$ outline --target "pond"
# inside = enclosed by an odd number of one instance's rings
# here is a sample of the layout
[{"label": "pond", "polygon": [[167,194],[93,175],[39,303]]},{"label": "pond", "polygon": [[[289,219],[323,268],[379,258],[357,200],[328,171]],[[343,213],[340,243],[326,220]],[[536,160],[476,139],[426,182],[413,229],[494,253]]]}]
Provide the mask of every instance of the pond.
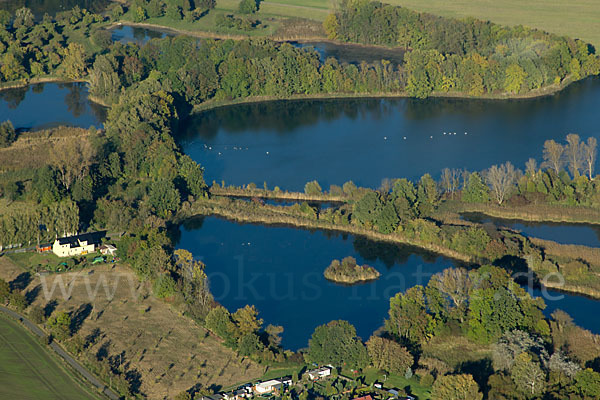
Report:
[{"label": "pond", "polygon": [[[455,261],[411,247],[376,242],[360,237],[330,232],[301,230],[289,227],[277,227],[235,223],[214,217],[190,219],[181,226],[178,247],[187,249],[206,264],[211,290],[217,300],[231,311],[249,304],[255,304],[266,324],[283,325],[283,346],[294,350],[305,347],[315,327],[336,319],[344,319],[356,326],[358,334],[365,340],[377,329],[382,326],[389,310],[389,299],[397,293],[418,284],[426,285],[431,275],[458,264]],[[338,285],[323,278],[323,272],[333,259],[341,259],[347,256],[355,257],[358,263],[372,265],[382,274],[379,280],[353,286]],[[577,324],[600,333],[600,321],[594,317],[598,302],[582,297],[548,291],[545,295],[547,306],[546,315],[559,308],[571,314]],[[543,294],[540,290],[531,292],[538,296]]]},{"label": "pond", "polygon": [[575,132],[584,138],[600,135],[600,118],[596,108],[600,101],[600,78],[583,80],[552,96],[526,100],[501,101],[432,98],[423,100],[411,99],[377,99],[282,101],[241,105],[219,108],[198,114],[184,122],[178,138],[186,153],[205,167],[207,180],[239,185],[255,182],[261,188],[265,180],[272,189],[275,185],[288,190],[302,190],[306,182],[317,179],[326,190],[332,184],[340,185],[349,180],[363,186],[378,187],[384,178],[406,177],[414,180],[430,172],[436,179],[443,168],[464,168],[477,171],[508,160],[521,169],[529,157],[534,157],[541,161],[543,142],[548,139],[563,140],[568,133]]},{"label": "pond", "polygon": [[17,129],[40,129],[63,125],[77,126],[87,128],[91,126],[101,127],[106,117],[106,108],[96,104],[88,100],[88,91],[86,85],[82,83],[67,83],[63,84],[53,83],[31,85],[23,88],[9,89],[0,91],[0,121],[10,120]]},{"label": "pond", "polygon": [[507,227],[516,230],[520,231],[526,236],[555,241],[562,244],[571,244],[595,247],[600,247],[600,225],[559,223],[543,222],[543,223],[518,220],[495,218],[476,213],[465,213],[461,216],[466,220],[478,223],[491,223],[497,226]]},{"label": "pond", "polygon": [[174,36],[173,32],[163,31],[155,28],[151,29],[121,25],[110,29],[112,40],[124,43],[128,43],[133,42],[142,45],[150,40],[155,38],[159,39],[168,36]]}]

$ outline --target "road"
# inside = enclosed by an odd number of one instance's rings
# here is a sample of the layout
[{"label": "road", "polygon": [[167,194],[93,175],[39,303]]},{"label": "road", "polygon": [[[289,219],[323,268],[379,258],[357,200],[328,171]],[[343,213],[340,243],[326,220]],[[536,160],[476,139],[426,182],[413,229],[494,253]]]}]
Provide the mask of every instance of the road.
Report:
[{"label": "road", "polygon": [[[90,383],[97,388],[102,390],[105,395],[112,400],[119,400],[120,396],[94,376],[76,360],[61,347],[56,343],[52,342],[49,346],[72,367],[86,379]],[[20,314],[3,306],[0,306],[0,311],[19,321],[38,337],[46,337],[45,333],[36,325]]]}]

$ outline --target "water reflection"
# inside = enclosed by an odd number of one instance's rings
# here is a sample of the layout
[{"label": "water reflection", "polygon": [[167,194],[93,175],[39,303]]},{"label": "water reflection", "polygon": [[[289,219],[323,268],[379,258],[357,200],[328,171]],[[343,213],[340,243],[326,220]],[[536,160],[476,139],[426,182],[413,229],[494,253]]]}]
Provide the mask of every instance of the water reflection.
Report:
[{"label": "water reflection", "polygon": [[69,125],[87,128],[92,125],[100,127],[106,117],[106,108],[89,101],[87,97],[88,93],[86,85],[82,83],[48,83],[31,85],[27,87],[11,89],[0,91],[0,121],[10,120],[16,128],[37,129],[63,125]]},{"label": "water reflection", "polygon": [[174,36],[173,33],[156,29],[151,29],[122,25],[110,29],[112,40],[124,43],[128,43],[133,42],[142,45],[152,39],[160,39],[169,36]]},{"label": "water reflection", "polygon": [[276,185],[284,189],[301,190],[307,181],[317,179],[323,187],[351,180],[365,186],[378,187],[383,178],[405,177],[416,180],[425,173],[436,175],[445,167],[478,170],[509,160],[521,169],[529,157],[541,158],[543,143],[548,139],[563,141],[567,133],[576,132],[583,137],[600,136],[596,106],[600,101],[600,78],[578,82],[559,94],[538,99],[505,101],[431,98],[426,100],[408,99],[377,99],[282,101],[224,107],[197,114],[182,123],[178,138],[187,153],[206,167],[208,182],[215,180],[237,185],[265,181],[272,187]]}]

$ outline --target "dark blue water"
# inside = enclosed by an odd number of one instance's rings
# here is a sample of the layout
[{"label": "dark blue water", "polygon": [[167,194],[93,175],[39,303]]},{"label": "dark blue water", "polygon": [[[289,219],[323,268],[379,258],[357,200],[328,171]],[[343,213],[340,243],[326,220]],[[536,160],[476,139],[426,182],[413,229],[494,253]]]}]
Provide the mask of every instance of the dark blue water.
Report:
[{"label": "dark blue water", "polygon": [[[190,220],[182,226],[178,247],[187,249],[206,264],[211,290],[218,301],[231,311],[249,304],[255,304],[266,323],[284,326],[283,343],[286,348],[296,349],[305,347],[315,327],[335,319],[345,319],[355,325],[360,336],[366,340],[377,328],[381,327],[389,309],[389,299],[397,293],[417,284],[426,285],[431,275],[456,265],[454,261],[409,247],[376,242],[337,233],[301,230],[288,227],[270,227],[250,224],[242,225],[213,217]],[[553,292],[542,293],[538,290],[530,292],[537,296],[543,295],[547,302],[546,316],[559,308],[571,314],[577,324],[600,333],[600,320],[594,317],[598,302],[583,297]],[[323,278],[323,272],[333,259],[339,259],[352,255],[359,263],[374,266],[382,275],[379,280],[355,286],[338,285]]]},{"label": "dark blue water", "polygon": [[428,172],[436,178],[444,167],[478,170],[509,160],[521,169],[529,157],[534,157],[541,161],[543,142],[548,139],[563,141],[567,133],[574,132],[585,138],[600,135],[600,115],[597,110],[600,99],[600,79],[589,79],[573,85],[557,95],[537,99],[508,101],[494,101],[447,99],[407,99],[387,100],[377,99],[270,102],[221,108],[199,114],[185,123],[179,138],[185,152],[205,167],[208,182],[214,180],[239,185],[255,182],[260,186],[266,181],[271,188],[276,185],[289,190],[302,190],[307,181],[317,179],[324,188],[351,180],[361,186],[378,187],[384,178],[406,177],[414,180]]},{"label": "dark blue water", "polygon": [[173,36],[174,34],[169,32],[156,29],[149,29],[122,25],[111,29],[110,30],[113,41],[117,41],[123,43],[127,43],[134,42],[140,44],[144,44],[151,39],[158,38],[163,38],[167,36]]},{"label": "dark blue water", "polygon": [[520,231],[526,236],[555,241],[562,244],[573,244],[594,247],[600,247],[600,225],[557,223],[546,222],[542,223],[508,219],[494,218],[475,213],[465,213],[462,217],[467,220],[479,223],[491,223],[497,226],[505,227]]},{"label": "dark blue water", "polygon": [[[345,319],[355,325],[359,334],[366,340],[374,330],[382,326],[389,308],[389,299],[396,293],[418,284],[426,284],[431,275],[451,266],[453,262],[443,257],[421,252],[417,249],[373,242],[344,235],[319,231],[313,232],[285,227],[269,227],[257,225],[241,225],[213,217],[188,222],[182,226],[178,247],[187,249],[206,264],[212,292],[217,300],[231,311],[249,304],[255,304],[266,324],[283,325],[283,343],[286,348],[298,349],[306,346],[309,337],[317,326],[335,319]],[[359,263],[374,266],[382,275],[379,280],[350,287],[336,284],[326,280],[323,276],[323,272],[333,259],[340,259],[347,256],[354,256]]]},{"label": "dark blue water", "polygon": [[17,129],[39,129],[62,125],[77,126],[87,128],[91,126],[101,127],[106,115],[106,108],[91,102],[87,99],[88,91],[84,83],[69,83],[65,84],[47,83],[33,85],[23,88],[11,89],[0,91],[0,121],[10,120]]}]

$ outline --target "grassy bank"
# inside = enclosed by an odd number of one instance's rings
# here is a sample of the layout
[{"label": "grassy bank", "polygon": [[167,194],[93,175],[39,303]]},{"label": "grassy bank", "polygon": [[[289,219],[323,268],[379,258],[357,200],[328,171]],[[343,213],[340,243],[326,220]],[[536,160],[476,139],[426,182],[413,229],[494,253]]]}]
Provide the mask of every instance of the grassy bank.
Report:
[{"label": "grassy bank", "polygon": [[600,210],[592,208],[563,206],[559,205],[540,204],[536,205],[534,204],[515,206],[506,205],[500,206],[494,204],[472,203],[467,203],[455,201],[446,201],[440,211],[444,212],[461,213],[480,213],[494,218],[513,219],[534,222],[578,223],[593,224],[600,224]]}]

